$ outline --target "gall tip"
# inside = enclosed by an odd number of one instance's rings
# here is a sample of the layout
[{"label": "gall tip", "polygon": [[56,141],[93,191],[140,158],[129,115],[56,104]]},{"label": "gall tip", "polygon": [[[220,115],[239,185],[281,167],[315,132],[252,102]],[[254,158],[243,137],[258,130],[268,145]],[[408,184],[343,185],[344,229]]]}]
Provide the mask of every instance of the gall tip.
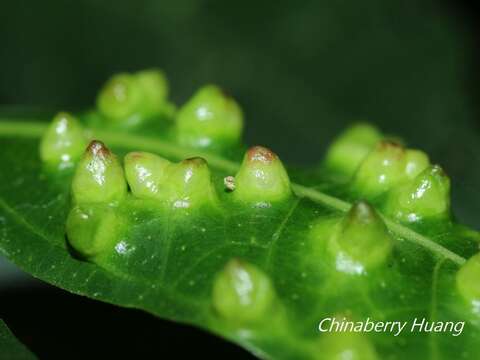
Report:
[{"label": "gall tip", "polygon": [[389,152],[390,154],[398,159],[401,159],[405,151],[405,149],[402,144],[399,143],[392,140],[382,140],[377,144],[376,149],[377,151],[382,152]]},{"label": "gall tip", "polygon": [[101,156],[105,157],[110,155],[111,153],[110,151],[102,141],[96,140],[92,140],[88,145],[85,152],[94,156]]},{"label": "gall tip", "polygon": [[258,162],[266,164],[268,164],[272,162],[277,159],[277,155],[274,152],[269,149],[265,147],[259,146],[252,146],[247,152],[247,160],[250,162]]},{"label": "gall tip", "polygon": [[371,221],[372,219],[376,217],[375,211],[372,207],[368,202],[364,200],[360,200],[353,204],[348,214],[350,218],[350,219],[355,220],[361,223],[367,223]]}]

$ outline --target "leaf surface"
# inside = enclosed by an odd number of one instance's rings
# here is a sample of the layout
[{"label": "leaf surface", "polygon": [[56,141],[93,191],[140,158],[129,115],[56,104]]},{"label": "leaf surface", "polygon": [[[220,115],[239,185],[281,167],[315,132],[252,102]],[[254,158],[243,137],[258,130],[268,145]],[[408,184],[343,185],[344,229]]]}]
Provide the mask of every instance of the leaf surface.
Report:
[{"label": "leaf surface", "polygon": [[32,360],[36,358],[23,344],[19,342],[11,332],[4,322],[0,319],[0,357],[4,359],[19,360]]},{"label": "leaf surface", "polygon": [[[149,151],[174,161],[199,156],[206,159],[212,172],[212,180],[220,205],[181,210],[140,198],[130,191],[114,211],[116,217],[114,242],[97,256],[86,260],[80,258],[67,240],[65,225],[73,205],[71,191],[72,171],[49,171],[38,157],[39,141],[48,125],[36,119],[19,121],[6,118],[0,124],[2,171],[0,175],[0,250],[2,254],[36,277],[72,292],[127,307],[139,308],[161,317],[198,326],[238,343],[262,358],[295,359],[331,359],[345,351],[350,351],[360,359],[425,359],[473,358],[480,344],[478,315],[458,290],[457,272],[478,250],[478,234],[445,217],[406,222],[391,215],[386,195],[365,194],[352,184],[352,177],[326,165],[302,171],[289,171],[294,194],[280,201],[273,201],[265,206],[234,200],[241,188],[229,192],[224,189],[224,177],[237,174],[244,148],[198,150],[181,144],[172,137],[169,124],[125,131],[92,122],[91,114],[82,116],[89,138],[101,140],[121,158],[130,151]],[[346,229],[352,215],[352,205],[359,200],[367,200],[379,214],[378,222],[386,225],[385,235],[393,242],[388,256],[378,255],[376,246],[359,250],[359,262],[338,257],[337,247],[342,239],[338,229]],[[249,272],[253,286],[265,274],[272,286],[265,291],[269,305],[266,310],[256,303],[250,313],[221,302],[233,295],[219,285],[219,295],[214,295],[219,275],[226,272],[233,258],[252,265],[263,275]],[[318,328],[321,320],[333,317],[345,321],[407,322],[405,330],[395,337],[394,331],[351,333],[321,333]],[[453,336],[453,331],[409,331],[415,319],[431,322],[465,322],[465,327],[459,336]],[[252,313],[256,314],[255,319],[244,320]]]}]

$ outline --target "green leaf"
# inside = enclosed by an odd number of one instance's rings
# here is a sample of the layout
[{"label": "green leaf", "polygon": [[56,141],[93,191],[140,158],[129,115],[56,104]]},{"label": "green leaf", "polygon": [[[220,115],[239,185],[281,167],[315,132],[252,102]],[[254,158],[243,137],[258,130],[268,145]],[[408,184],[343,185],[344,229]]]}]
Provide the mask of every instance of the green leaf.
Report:
[{"label": "green leaf", "polygon": [[[133,80],[135,106],[128,109],[128,118],[112,120],[94,110],[79,116],[85,132],[79,134],[75,118],[63,115],[61,129],[74,129],[67,137],[59,128],[58,119],[49,126],[40,119],[20,120],[4,118],[0,125],[2,171],[0,175],[0,251],[24,270],[41,279],[72,292],[127,307],[139,308],[161,317],[198,326],[237,343],[262,358],[289,359],[341,359],[347,352],[352,359],[430,359],[474,358],[480,343],[478,305],[480,301],[478,252],[479,234],[455,222],[450,212],[450,179],[420,151],[402,148],[366,124],[353,127],[334,142],[321,165],[300,171],[286,170],[274,152],[259,146],[247,150],[235,141],[242,117],[235,102],[217,90],[187,103],[189,127],[179,126],[170,104],[147,116],[142,106],[153,109]],[[383,322],[386,331],[323,332],[325,326],[334,323],[331,318],[364,326]],[[224,121],[236,121],[227,133],[215,130]],[[82,155],[73,143],[93,140]],[[411,326],[424,320],[435,332]],[[43,163],[39,158],[39,146],[43,135],[42,152]],[[396,326],[407,323],[396,336]],[[117,114],[113,101],[109,113]]]},{"label": "green leaf", "polygon": [[24,360],[37,359],[23,344],[19,342],[11,332],[5,323],[0,319],[0,358],[4,359],[17,360]]}]

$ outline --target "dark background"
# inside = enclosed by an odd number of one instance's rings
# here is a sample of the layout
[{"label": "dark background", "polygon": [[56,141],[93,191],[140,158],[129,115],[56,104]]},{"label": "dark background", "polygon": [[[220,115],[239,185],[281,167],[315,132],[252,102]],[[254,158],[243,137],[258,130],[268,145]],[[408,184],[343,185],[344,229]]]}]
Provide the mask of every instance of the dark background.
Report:
[{"label": "dark background", "polygon": [[[0,12],[0,110],[4,114],[26,109],[47,111],[83,109],[93,105],[97,89],[112,73],[156,66],[163,68],[170,79],[173,99],[179,104],[185,101],[199,85],[209,82],[217,83],[234,95],[243,106],[247,122],[246,138],[248,143],[261,143],[271,147],[288,161],[298,164],[317,163],[332,137],[352,121],[367,119],[385,131],[403,136],[412,145],[423,149],[444,166],[453,179],[453,205],[460,220],[479,229],[480,193],[479,113],[478,98],[479,27],[477,6],[468,2],[443,0],[287,1],[249,1],[233,2],[206,0],[190,1],[64,1],[2,1]],[[156,319],[139,311],[122,309],[75,296],[31,280],[10,265],[0,262],[0,315],[21,340],[42,358],[95,358],[103,354],[116,357],[159,358],[185,357],[193,350],[197,356],[249,358],[245,352],[202,331]]]}]

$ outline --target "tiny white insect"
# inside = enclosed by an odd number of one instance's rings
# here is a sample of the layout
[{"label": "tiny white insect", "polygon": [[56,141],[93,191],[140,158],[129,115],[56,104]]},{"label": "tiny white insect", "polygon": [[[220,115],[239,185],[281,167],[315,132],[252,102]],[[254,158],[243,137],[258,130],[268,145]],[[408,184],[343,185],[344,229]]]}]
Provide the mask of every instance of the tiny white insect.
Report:
[{"label": "tiny white insect", "polygon": [[235,185],[235,178],[232,176],[228,176],[224,178],[224,182],[225,188],[229,191],[234,191],[236,186]]}]

